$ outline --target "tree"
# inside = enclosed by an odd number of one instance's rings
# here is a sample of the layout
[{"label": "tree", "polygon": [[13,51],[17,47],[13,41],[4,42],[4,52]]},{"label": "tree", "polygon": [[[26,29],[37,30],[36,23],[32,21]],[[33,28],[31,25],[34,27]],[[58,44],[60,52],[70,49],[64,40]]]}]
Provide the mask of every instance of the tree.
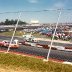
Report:
[{"label": "tree", "polygon": [[4,22],[0,22],[0,25],[4,25]]},{"label": "tree", "polygon": [[[17,23],[17,19],[13,20],[14,19],[8,20],[10,19],[6,19],[5,22],[0,22],[1,25],[15,25]],[[18,24],[20,25],[27,24],[26,22],[20,20]]]},{"label": "tree", "polygon": [[10,23],[10,22],[7,18],[5,21],[5,25],[9,25]]},{"label": "tree", "polygon": [[27,23],[20,20],[19,23],[19,25],[27,24]]}]

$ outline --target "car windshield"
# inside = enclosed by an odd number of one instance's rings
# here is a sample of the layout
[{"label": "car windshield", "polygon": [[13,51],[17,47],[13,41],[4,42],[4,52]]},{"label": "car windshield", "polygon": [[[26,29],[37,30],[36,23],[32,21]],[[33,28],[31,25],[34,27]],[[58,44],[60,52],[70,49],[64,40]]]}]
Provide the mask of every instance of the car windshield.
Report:
[{"label": "car windshield", "polygon": [[16,44],[17,43],[13,41],[12,44]]},{"label": "car windshield", "polygon": [[5,40],[2,42],[9,43],[9,41],[7,40]]}]

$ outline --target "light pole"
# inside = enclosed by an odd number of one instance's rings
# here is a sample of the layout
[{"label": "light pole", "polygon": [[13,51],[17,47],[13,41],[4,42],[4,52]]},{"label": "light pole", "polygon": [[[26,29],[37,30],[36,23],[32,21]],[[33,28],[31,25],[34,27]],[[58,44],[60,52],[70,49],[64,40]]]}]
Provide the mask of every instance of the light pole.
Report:
[{"label": "light pole", "polygon": [[61,10],[59,10],[59,13],[56,25],[55,30],[53,34],[52,41],[51,39],[51,43],[47,56],[47,61],[49,61],[49,57],[50,55],[51,49],[53,42],[54,38],[57,28],[59,21],[61,14]]},{"label": "light pole", "polygon": [[10,49],[10,45],[12,42],[16,31],[19,21],[21,14],[20,12],[18,18],[16,25],[15,26],[15,27],[11,40],[8,47],[7,52],[8,53]]}]

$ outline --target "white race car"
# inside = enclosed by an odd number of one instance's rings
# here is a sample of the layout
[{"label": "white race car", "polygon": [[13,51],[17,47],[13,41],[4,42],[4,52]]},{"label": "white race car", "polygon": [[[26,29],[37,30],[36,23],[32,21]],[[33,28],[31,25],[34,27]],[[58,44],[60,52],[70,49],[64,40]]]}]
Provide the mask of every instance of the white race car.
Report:
[{"label": "white race car", "polygon": [[3,46],[6,47],[15,48],[19,48],[18,40],[15,40],[10,43],[11,42],[7,40],[3,40],[3,44],[4,42]]}]

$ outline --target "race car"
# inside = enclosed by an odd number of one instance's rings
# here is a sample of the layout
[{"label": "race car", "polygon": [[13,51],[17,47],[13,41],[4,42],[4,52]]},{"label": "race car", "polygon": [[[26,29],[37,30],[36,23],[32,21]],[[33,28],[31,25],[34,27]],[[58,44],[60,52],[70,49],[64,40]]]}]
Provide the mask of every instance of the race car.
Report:
[{"label": "race car", "polygon": [[27,34],[22,36],[24,41],[31,42],[38,42],[38,40],[31,34]]},{"label": "race car", "polygon": [[1,40],[0,42],[0,46],[3,46],[3,42]]},{"label": "race car", "polygon": [[2,40],[4,41],[0,41],[0,46],[3,46],[10,41],[6,40]]},{"label": "race car", "polygon": [[18,40],[15,40],[11,42],[7,40],[3,40],[2,42],[2,46],[6,47],[15,48],[19,48]]},{"label": "race car", "polygon": [[19,48],[19,44],[16,44],[16,42],[13,42],[10,44],[11,43],[7,44],[7,47],[14,48]]},{"label": "race car", "polygon": [[[64,46],[66,47],[62,46],[56,46],[52,45],[51,49],[55,48],[53,49],[57,50],[66,51],[72,51],[72,46]],[[50,48],[50,45],[49,46]]]}]

